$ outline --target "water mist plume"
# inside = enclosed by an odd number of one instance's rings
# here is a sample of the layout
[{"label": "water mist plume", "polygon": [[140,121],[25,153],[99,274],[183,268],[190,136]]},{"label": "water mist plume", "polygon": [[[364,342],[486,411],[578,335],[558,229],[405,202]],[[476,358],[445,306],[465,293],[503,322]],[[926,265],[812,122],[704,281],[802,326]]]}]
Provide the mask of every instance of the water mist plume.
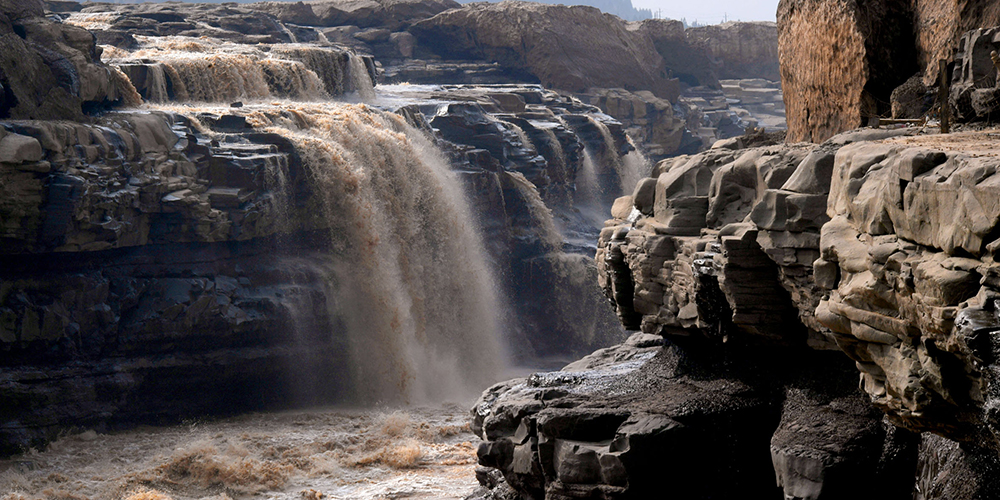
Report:
[{"label": "water mist plume", "polygon": [[346,320],[358,392],[375,401],[403,400],[414,402],[471,396],[493,381],[504,361],[496,317],[498,306],[480,240],[461,191],[446,162],[420,133],[410,128],[401,117],[357,105],[329,107],[265,108],[247,116],[256,126],[287,137],[296,145],[314,190],[314,204],[307,213],[325,219],[323,227],[330,227],[338,255],[330,255],[339,290],[331,295],[331,307]]}]

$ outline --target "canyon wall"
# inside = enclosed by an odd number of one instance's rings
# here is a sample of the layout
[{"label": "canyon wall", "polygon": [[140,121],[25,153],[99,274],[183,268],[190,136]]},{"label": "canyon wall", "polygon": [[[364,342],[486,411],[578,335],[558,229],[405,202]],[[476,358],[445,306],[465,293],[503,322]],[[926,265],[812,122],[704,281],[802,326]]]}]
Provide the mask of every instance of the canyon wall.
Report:
[{"label": "canyon wall", "polygon": [[[790,140],[820,142],[839,132],[867,124],[872,116],[890,116],[893,90],[915,75],[923,85],[934,86],[938,80],[939,60],[945,60],[954,71],[953,80],[961,80],[958,56],[962,51],[960,40],[967,31],[1000,25],[1000,7],[989,1],[887,0],[852,2],[843,1],[781,0],[778,9],[778,31],[782,86],[788,96],[793,93],[796,97],[786,101]],[[983,82],[981,74],[976,84],[981,87]]]},{"label": "canyon wall", "polygon": [[[642,498],[657,488],[650,480],[668,471],[688,498],[712,498],[740,494],[763,498],[853,498],[858,480],[879,488],[878,498],[992,498],[1000,489],[992,471],[1000,462],[996,415],[996,334],[999,330],[995,252],[1000,213],[995,190],[998,149],[986,131],[941,137],[904,129],[848,132],[819,145],[799,144],[740,149],[721,146],[700,154],[661,161],[631,196],[618,199],[599,239],[599,282],[626,328],[642,330],[620,347],[599,351],[559,372],[541,373],[492,387],[473,410],[474,423],[486,442],[479,448],[480,463],[503,471],[493,487],[544,498]],[[730,481],[709,483],[687,480],[717,469]],[[754,471],[750,465],[766,459],[769,451],[772,470]],[[778,484],[760,479],[773,471]]]}]

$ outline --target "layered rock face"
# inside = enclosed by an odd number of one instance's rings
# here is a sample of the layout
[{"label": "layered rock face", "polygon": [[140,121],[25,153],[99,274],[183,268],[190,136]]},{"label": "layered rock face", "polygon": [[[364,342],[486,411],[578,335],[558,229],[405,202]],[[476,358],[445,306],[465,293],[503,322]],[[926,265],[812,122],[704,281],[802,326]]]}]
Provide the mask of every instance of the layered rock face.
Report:
[{"label": "layered rock face", "polygon": [[857,363],[867,392],[895,423],[916,430],[931,430],[964,442],[987,430],[984,355],[970,338],[994,326],[991,243],[998,213],[991,200],[992,153],[985,159],[958,151],[954,142],[917,138],[852,143],[848,136],[820,146],[792,146],[734,152],[720,149],[658,165],[660,177],[643,181],[633,198],[636,211],[624,226],[608,226],[602,234],[603,287],[618,305],[619,315],[648,332],[678,333],[695,328],[712,335],[751,335],[755,340],[842,349]]},{"label": "layered rock face", "polygon": [[780,78],[778,63],[777,28],[776,23],[762,22],[728,22],[718,25],[693,27],[685,31],[688,44],[697,50],[704,51],[709,57],[708,65],[720,79],[760,78],[777,82]]},{"label": "layered rock face", "polygon": [[663,61],[648,38],[633,34],[623,21],[603,14],[595,8],[554,6],[521,2],[503,2],[499,4],[479,4],[445,12],[413,26],[410,31],[415,34],[419,42],[437,53],[453,59],[485,59],[499,62],[502,66],[522,69],[537,78],[545,86],[571,91],[583,91],[590,87],[623,87],[634,90],[649,90],[659,97],[668,98],[677,94],[676,82],[668,79]]},{"label": "layered rock face", "polygon": [[[998,461],[994,335],[1000,330],[994,256],[1000,212],[994,187],[998,154],[988,131],[939,136],[903,129],[858,131],[839,135],[820,145],[798,144],[741,149],[729,143],[700,154],[658,162],[653,176],[640,182],[632,196],[620,198],[602,232],[597,257],[601,285],[625,327],[643,331],[617,350],[602,351],[557,373],[539,374],[487,390],[473,414],[487,442],[479,450],[482,464],[502,470],[508,487],[534,498],[643,498],[656,488],[646,482],[650,468],[695,478],[703,468],[734,461],[726,476],[740,479],[755,455],[768,449],[780,493],[768,483],[747,482],[740,493],[766,498],[852,498],[859,477],[885,488],[879,498],[992,498],[1000,489],[992,471]],[[715,434],[729,436],[710,459],[694,451],[677,451],[691,460],[677,464],[660,452],[629,445],[662,438],[672,450],[685,450],[685,439],[701,440],[700,420],[711,421]],[[694,499],[728,496],[721,485],[699,485],[686,495]],[[670,403],[688,396],[714,404],[696,411],[700,419],[683,419],[699,403]],[[738,402],[711,387],[725,380],[725,388],[746,387]],[[641,348],[663,336],[663,349]],[[578,477],[569,472],[580,468],[592,472]],[[853,389],[859,377],[863,396]]]},{"label": "layered rock face", "polygon": [[777,27],[774,23],[758,22],[748,23],[730,22],[719,25],[686,28],[679,20],[648,19],[630,25],[630,29],[650,38],[672,75],[687,85],[717,87],[719,79],[760,78],[776,81],[780,78],[778,71],[778,44]]},{"label": "layered rock face", "polygon": [[[939,60],[945,60],[954,71],[953,81],[963,81],[971,75],[960,67],[968,46],[961,39],[971,30],[990,28],[1000,24],[1000,7],[990,1],[970,1],[958,2],[934,0],[845,2],[838,0],[783,0],[778,7],[779,54],[783,89],[799,97],[787,101],[790,138],[794,140],[822,141],[839,132],[865,124],[873,116],[889,116],[890,102],[922,100],[923,95],[913,95],[897,99],[892,98],[892,91],[914,75],[922,85],[931,86],[938,82]],[[967,86],[978,88],[992,87],[992,80],[986,83],[981,72]],[[926,106],[914,115],[922,115],[930,106]],[[983,55],[987,58],[992,47],[986,49]],[[911,116],[893,112],[893,116]],[[992,44],[992,40],[979,42]]]},{"label": "layered rock face", "polygon": [[83,29],[54,22],[43,17],[42,1],[5,2],[0,12],[0,118],[21,119],[82,119],[85,113],[99,110],[118,104],[135,104],[139,102],[121,72],[100,62],[101,49],[96,46],[93,34]]},{"label": "layered rock face", "polygon": [[789,140],[820,142],[839,132],[855,128],[866,123],[869,117],[887,112],[891,91],[917,71],[916,50],[913,40],[913,20],[908,3],[891,0],[858,3],[842,1],[784,0],[778,6],[778,32],[782,87],[786,95],[795,95],[794,99],[786,99]]}]

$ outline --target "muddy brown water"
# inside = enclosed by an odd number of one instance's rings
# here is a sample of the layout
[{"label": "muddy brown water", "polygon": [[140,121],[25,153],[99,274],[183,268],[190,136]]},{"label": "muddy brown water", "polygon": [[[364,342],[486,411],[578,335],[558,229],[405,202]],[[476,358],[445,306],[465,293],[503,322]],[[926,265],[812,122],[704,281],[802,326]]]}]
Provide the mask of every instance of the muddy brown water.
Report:
[{"label": "muddy brown water", "polygon": [[35,450],[0,463],[0,500],[230,500],[253,499],[281,500],[372,499],[461,499],[475,489],[475,452],[479,439],[469,431],[466,406],[447,404],[432,407],[368,410],[334,408],[276,413],[262,413],[212,421],[194,421],[171,427],[147,427],[105,435],[90,430],[62,437],[43,451]]}]

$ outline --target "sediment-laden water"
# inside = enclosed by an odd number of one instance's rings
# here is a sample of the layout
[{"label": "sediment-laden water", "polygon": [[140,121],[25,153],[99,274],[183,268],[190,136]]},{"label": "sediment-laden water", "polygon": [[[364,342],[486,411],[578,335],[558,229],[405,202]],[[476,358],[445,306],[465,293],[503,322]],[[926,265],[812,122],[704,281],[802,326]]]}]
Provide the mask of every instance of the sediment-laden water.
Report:
[{"label": "sediment-laden water", "polygon": [[119,433],[103,434],[87,431],[66,435],[41,452],[33,451],[12,460],[0,461],[0,500],[338,500],[370,500],[392,498],[437,499],[461,499],[475,488],[475,453],[477,438],[469,432],[465,406],[440,405],[422,408],[369,410],[327,409],[250,415],[215,421],[191,421],[172,427],[146,427]]}]

